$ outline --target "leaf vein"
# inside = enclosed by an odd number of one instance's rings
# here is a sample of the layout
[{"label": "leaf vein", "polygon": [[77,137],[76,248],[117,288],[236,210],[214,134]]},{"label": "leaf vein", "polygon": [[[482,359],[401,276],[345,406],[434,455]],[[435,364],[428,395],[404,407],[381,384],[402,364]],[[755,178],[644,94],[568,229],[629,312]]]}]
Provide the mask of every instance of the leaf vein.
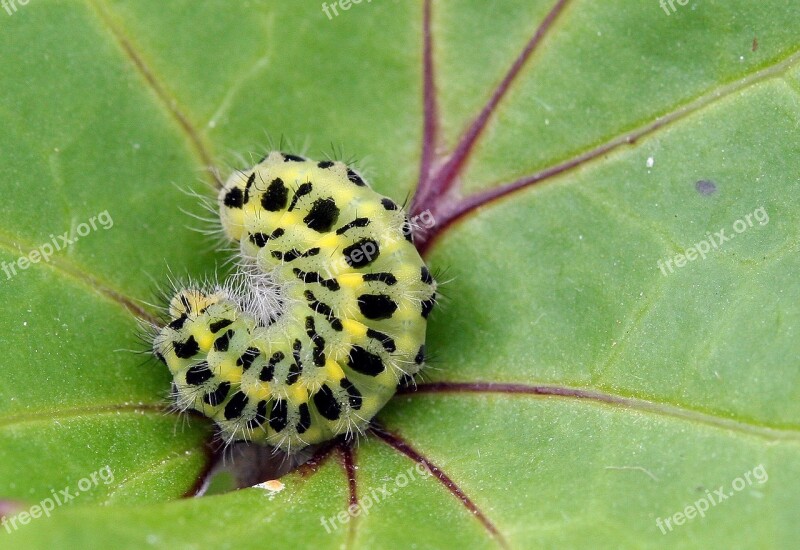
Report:
[{"label": "leaf vein", "polygon": [[777,428],[729,418],[725,418],[708,413],[672,404],[608,393],[593,389],[578,388],[549,385],[537,385],[514,383],[476,382],[440,382],[422,383],[413,388],[397,392],[412,396],[426,394],[454,393],[459,394],[483,394],[496,393],[566,398],[583,400],[600,404],[616,406],[627,409],[700,423],[714,427],[753,436],[772,441],[788,441],[800,444],[800,429],[793,427]]}]

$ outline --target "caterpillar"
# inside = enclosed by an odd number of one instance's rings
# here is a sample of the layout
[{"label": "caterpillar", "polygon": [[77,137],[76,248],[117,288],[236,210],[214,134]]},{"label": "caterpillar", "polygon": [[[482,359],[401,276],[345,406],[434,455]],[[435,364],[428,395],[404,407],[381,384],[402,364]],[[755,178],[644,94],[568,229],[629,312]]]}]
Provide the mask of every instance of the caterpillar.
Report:
[{"label": "caterpillar", "polygon": [[425,338],[427,319],[435,303],[437,284],[414,246],[409,220],[400,205],[372,190],[360,174],[340,161],[312,161],[303,157],[274,151],[248,170],[234,172],[220,190],[217,201],[223,236],[237,248],[238,270],[227,283],[207,288],[194,286],[178,289],[169,302],[167,323],[153,337],[153,352],[170,370],[176,407],[182,411],[193,409],[213,420],[228,443],[237,440],[261,442],[290,453],[344,434],[360,433],[402,384],[410,382],[426,363]]}]

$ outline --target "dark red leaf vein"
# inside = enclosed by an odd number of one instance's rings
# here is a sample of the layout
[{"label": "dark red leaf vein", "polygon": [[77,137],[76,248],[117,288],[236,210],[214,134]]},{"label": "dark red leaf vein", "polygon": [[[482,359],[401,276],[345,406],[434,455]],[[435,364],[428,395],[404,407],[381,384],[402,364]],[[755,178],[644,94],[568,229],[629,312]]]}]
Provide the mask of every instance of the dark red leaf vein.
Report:
[{"label": "dark red leaf vein", "polygon": [[421,464],[455,497],[464,505],[471,514],[475,516],[487,531],[505,548],[507,544],[504,538],[493,523],[453,480],[440,468],[414,448],[405,440],[381,427],[374,425],[369,430],[388,445],[417,463]]},{"label": "dark red leaf vein", "polygon": [[438,112],[435,82],[435,70],[433,60],[433,40],[431,26],[432,9],[431,0],[424,1],[423,25],[423,136],[418,187],[410,211],[414,211],[415,206],[420,200],[424,200],[422,196],[422,190],[426,189],[431,175],[432,165],[437,145],[438,121]]},{"label": "dark red leaf vein", "polygon": [[425,233],[416,236],[415,243],[421,252],[428,250],[433,241],[461,217],[487,204],[533,185],[574,170],[592,161],[602,157],[625,145],[631,145],[666,126],[691,115],[713,103],[748,88],[757,83],[782,74],[800,61],[800,51],[796,51],[777,63],[707,93],[644,125],[563,162],[512,182],[479,192],[461,199],[439,197],[431,202],[430,208],[437,225]]},{"label": "dark red leaf vein", "polygon": [[670,404],[606,393],[591,389],[544,385],[533,385],[514,383],[475,382],[433,382],[419,384],[414,388],[400,389],[398,393],[410,395],[423,394],[458,393],[485,394],[495,393],[550,396],[579,399],[623,407],[629,409],[698,422],[720,428],[756,436],[770,440],[800,441],[800,431],[794,428],[775,428],[719,416]]},{"label": "dark red leaf vein", "polygon": [[[342,464],[347,478],[349,491],[348,510],[354,509],[359,505],[357,490],[357,484],[355,463],[353,449],[349,443],[345,442],[339,442],[339,449],[342,460]],[[347,548],[352,548],[355,535],[357,516],[350,517],[347,544]]]},{"label": "dark red leaf vein", "polygon": [[[535,32],[491,96],[477,117],[468,128],[448,159],[435,174],[425,178],[421,177],[419,186],[411,208],[411,216],[428,209],[435,209],[436,204],[449,190],[465,164],[474,146],[500,102],[506,94],[524,66],[564,8],[569,0],[558,0],[554,6],[537,28]],[[424,72],[426,76],[426,85],[429,67],[426,59]],[[428,19],[429,6],[426,5],[426,19]],[[426,31],[426,50],[428,38],[429,29]],[[423,166],[430,171],[430,158],[427,166]],[[423,165],[426,160],[423,154]]]}]

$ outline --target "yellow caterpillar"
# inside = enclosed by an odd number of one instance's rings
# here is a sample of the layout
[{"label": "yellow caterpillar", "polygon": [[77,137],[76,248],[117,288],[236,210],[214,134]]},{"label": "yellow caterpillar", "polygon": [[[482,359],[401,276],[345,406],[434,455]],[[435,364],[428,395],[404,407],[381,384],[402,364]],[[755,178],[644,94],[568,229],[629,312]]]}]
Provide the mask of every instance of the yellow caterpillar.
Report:
[{"label": "yellow caterpillar", "polygon": [[167,365],[173,375],[176,404],[181,410],[194,409],[215,421],[226,439],[260,441],[291,452],[336,436],[360,431],[394,394],[398,385],[414,376],[424,365],[427,318],[435,302],[437,285],[413,244],[410,223],[399,205],[373,191],[357,172],[340,162],[310,160],[273,151],[252,169],[234,173],[218,195],[219,212],[225,236],[239,246],[239,273],[227,284],[212,289],[186,288],[178,291],[169,305],[169,322],[158,332],[153,343],[154,354]]}]

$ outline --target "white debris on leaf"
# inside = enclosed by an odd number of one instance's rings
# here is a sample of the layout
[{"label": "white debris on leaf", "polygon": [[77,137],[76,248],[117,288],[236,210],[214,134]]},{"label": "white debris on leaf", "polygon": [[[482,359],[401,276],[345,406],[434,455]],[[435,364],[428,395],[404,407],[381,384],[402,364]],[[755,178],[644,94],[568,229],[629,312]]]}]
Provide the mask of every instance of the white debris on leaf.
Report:
[{"label": "white debris on leaf", "polygon": [[285,488],[285,484],[278,480],[269,480],[262,483],[256,485],[253,487],[264,489],[274,493],[280,492]]}]

